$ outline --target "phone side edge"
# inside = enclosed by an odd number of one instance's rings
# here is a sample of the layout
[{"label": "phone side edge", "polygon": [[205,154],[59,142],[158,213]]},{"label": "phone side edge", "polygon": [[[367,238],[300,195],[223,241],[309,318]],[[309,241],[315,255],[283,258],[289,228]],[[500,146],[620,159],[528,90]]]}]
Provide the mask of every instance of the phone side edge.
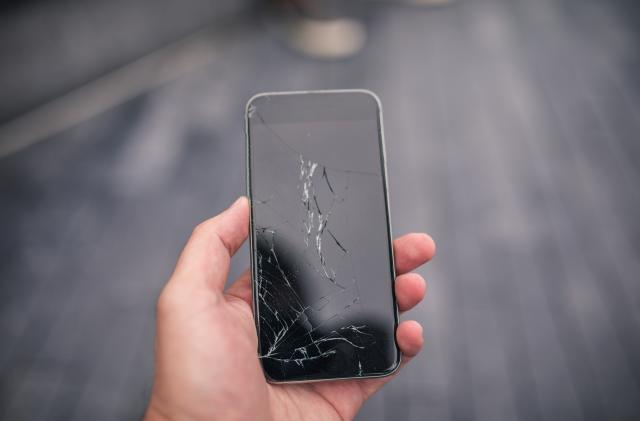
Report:
[{"label": "phone side edge", "polygon": [[395,374],[400,368],[402,354],[396,336],[397,329],[399,325],[399,312],[395,290],[396,275],[395,258],[393,246],[393,234],[391,224],[391,216],[388,181],[388,174],[385,137],[383,114],[383,107],[380,98],[372,91],[365,89],[358,89],[357,91],[364,93],[372,97],[375,101],[377,106],[379,129],[379,142],[381,166],[381,172],[383,179],[383,184],[386,215],[386,224],[387,228],[390,266],[391,292],[394,310],[394,333],[393,337],[396,350],[396,357],[394,366],[387,372],[374,377],[385,377]]},{"label": "phone side edge", "polygon": [[[245,147],[245,179],[246,177],[245,193],[249,202],[249,230],[248,234],[249,240],[250,282],[252,294],[252,307],[256,332],[258,339],[260,334],[259,319],[257,302],[256,275],[255,248],[256,246],[254,236],[254,226],[253,205],[251,185],[251,155],[250,138],[249,115],[249,108],[254,100],[266,94],[259,93],[252,96],[246,103],[244,115],[245,123],[244,127]],[[256,355],[259,359],[260,351],[260,342],[258,341]]]}]

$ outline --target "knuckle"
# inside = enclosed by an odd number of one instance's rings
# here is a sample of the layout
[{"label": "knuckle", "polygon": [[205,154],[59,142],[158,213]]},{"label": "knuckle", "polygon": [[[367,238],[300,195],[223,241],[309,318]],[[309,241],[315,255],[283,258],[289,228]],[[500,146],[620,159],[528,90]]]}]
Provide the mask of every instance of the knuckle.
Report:
[{"label": "knuckle", "polygon": [[207,221],[205,221],[198,224],[193,228],[191,237],[199,237],[205,234],[206,231],[208,226]]},{"label": "knuckle", "polygon": [[158,296],[156,306],[158,313],[166,313],[171,311],[175,306],[176,298],[174,293],[170,287],[166,286]]}]

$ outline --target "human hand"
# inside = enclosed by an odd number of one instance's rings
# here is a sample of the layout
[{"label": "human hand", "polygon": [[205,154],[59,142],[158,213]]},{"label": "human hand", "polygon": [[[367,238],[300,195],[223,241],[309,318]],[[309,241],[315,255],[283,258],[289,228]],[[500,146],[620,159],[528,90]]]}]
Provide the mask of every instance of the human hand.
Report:
[{"label": "human hand", "polygon": [[[353,418],[366,399],[394,377],[275,385],[266,382],[257,354],[257,336],[252,310],[251,274],[247,271],[224,292],[224,287],[228,274],[231,257],[248,237],[249,211],[247,198],[241,197],[227,210],[197,226],[181,254],[175,270],[158,299],[155,374],[154,384],[145,420],[345,420]],[[410,271],[430,260],[435,252],[435,244],[427,234],[407,234],[393,242],[397,275],[395,285],[396,298],[400,311],[410,310],[423,299],[427,285],[422,277]],[[404,321],[397,327],[396,338],[402,353],[402,367],[423,348],[422,328],[416,321]]]}]

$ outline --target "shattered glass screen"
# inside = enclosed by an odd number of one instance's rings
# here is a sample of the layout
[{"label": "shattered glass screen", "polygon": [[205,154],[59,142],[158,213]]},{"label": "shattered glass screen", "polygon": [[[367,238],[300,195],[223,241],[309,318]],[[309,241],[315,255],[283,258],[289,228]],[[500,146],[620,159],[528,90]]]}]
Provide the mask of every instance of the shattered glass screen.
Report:
[{"label": "shattered glass screen", "polygon": [[393,277],[380,141],[377,101],[364,92],[259,96],[248,106],[249,142],[249,176],[252,216],[254,296],[259,338],[259,356],[266,374],[273,380],[306,380],[387,374],[395,368],[399,358],[394,338],[396,315],[393,294]]}]

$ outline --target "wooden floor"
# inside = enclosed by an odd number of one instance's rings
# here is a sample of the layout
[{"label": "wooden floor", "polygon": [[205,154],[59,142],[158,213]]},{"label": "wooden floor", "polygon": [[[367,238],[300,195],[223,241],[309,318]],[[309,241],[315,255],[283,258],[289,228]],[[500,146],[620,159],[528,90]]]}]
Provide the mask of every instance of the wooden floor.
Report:
[{"label": "wooden floor", "polygon": [[[138,419],[144,410],[151,383],[155,299],[193,225],[223,208],[244,191],[243,106],[258,91],[362,87],[378,92],[384,106],[393,230],[396,235],[426,230],[438,241],[438,258],[419,271],[429,280],[429,294],[423,305],[403,317],[420,320],[425,326],[426,349],[390,386],[366,403],[359,420],[640,420],[640,32],[638,7],[633,1],[561,0],[460,0],[449,6],[432,8],[373,2],[363,13],[370,34],[363,53],[351,60],[327,63],[312,61],[290,52],[264,28],[268,27],[255,12],[246,12],[212,43],[213,60],[181,77],[0,160],[0,420],[85,420]],[[246,245],[232,263],[235,276],[249,264]]]}]

